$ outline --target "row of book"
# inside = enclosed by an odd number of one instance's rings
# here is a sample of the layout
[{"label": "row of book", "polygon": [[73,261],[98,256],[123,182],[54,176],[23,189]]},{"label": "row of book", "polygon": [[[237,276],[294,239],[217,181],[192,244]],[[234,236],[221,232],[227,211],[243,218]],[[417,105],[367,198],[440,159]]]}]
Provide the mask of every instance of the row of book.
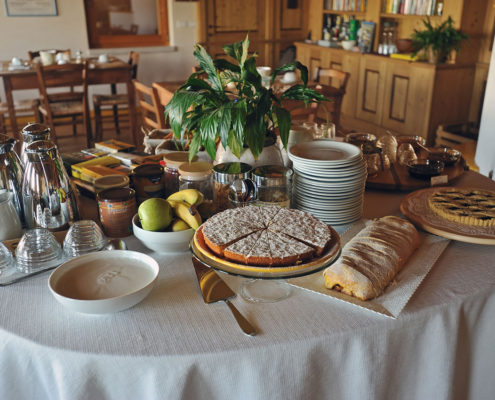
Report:
[{"label": "row of book", "polygon": [[96,142],[94,148],[84,149],[78,152],[66,153],[61,154],[64,165],[70,176],[81,181],[93,184],[96,179],[103,176],[114,175],[123,175],[128,176],[136,166],[149,162],[155,162],[162,158],[145,153],[136,151],[133,145],[117,140],[112,139],[102,142]]},{"label": "row of book", "polygon": [[417,15],[423,15],[427,16],[440,15],[442,14],[443,4],[443,0],[387,0],[383,3],[383,7],[382,12],[390,14]]},{"label": "row of book", "polygon": [[324,7],[325,10],[336,11],[348,11],[365,12],[367,4],[367,0],[325,0]]}]

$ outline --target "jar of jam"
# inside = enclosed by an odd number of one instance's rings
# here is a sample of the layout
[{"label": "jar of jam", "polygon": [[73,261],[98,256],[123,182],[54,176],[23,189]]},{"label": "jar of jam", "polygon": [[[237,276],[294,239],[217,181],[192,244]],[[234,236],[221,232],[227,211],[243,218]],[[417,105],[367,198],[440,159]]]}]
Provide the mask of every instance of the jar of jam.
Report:
[{"label": "jar of jam", "polygon": [[251,173],[251,177],[257,186],[258,194],[258,198],[257,205],[277,205],[283,207],[289,208],[291,204],[292,190],[292,178],[293,172],[290,168],[277,165],[266,165],[255,168]]},{"label": "jar of jam", "polygon": [[[165,163],[165,168],[164,172],[165,180],[165,197],[167,197],[179,190],[179,166],[184,163],[188,163],[188,152],[169,152],[164,155],[163,159]],[[197,155],[192,160],[192,162],[197,161]]]},{"label": "jar of jam", "polygon": [[248,164],[240,162],[229,162],[227,163],[222,163],[218,164],[213,167],[214,182],[215,202],[218,211],[223,211],[230,207],[229,194],[231,184],[237,179],[244,179],[249,177],[252,167]]},{"label": "jar of jam", "polygon": [[202,193],[204,197],[203,203],[200,204],[199,211],[203,218],[207,218],[215,213],[214,203],[213,174],[211,162],[201,161],[189,163],[184,163],[179,166],[179,190],[190,189],[195,189]]},{"label": "jar of jam", "polygon": [[137,212],[137,207],[135,193],[134,189],[124,188],[110,188],[102,191],[97,194],[98,209],[100,221],[103,227],[106,236],[113,237],[124,237],[132,234],[132,218]]},{"label": "jar of jam", "polygon": [[133,170],[132,178],[134,187],[136,191],[138,203],[140,203],[149,198],[163,198],[165,195],[165,183],[164,168],[158,164],[145,164],[137,167]]}]

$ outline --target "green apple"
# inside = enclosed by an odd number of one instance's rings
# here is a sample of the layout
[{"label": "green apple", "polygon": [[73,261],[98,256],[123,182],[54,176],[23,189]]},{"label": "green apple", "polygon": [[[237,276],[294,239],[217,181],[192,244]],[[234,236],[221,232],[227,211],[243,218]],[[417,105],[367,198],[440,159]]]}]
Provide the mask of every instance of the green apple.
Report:
[{"label": "green apple", "polygon": [[141,203],[138,209],[138,214],[141,226],[144,230],[153,231],[159,231],[164,230],[171,224],[173,217],[173,212],[172,208],[166,200],[161,198],[150,198]]}]

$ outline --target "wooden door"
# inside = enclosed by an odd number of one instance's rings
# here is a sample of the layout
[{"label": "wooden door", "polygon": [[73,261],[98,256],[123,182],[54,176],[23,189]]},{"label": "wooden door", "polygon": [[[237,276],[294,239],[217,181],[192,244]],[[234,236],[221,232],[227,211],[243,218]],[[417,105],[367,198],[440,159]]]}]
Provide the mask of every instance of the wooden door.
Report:
[{"label": "wooden door", "polygon": [[248,33],[251,42],[250,49],[258,54],[257,65],[268,65],[276,68],[281,53],[295,42],[303,40],[307,34],[307,17],[309,0],[252,0],[248,2],[244,0],[201,0],[199,9],[201,25],[200,30],[200,42],[204,44],[210,54],[214,57],[224,56],[222,45],[242,40]]},{"label": "wooden door", "polygon": [[359,77],[357,100],[356,117],[363,120],[374,123],[381,126],[384,92],[384,88],[387,60],[383,61],[380,57],[363,55],[361,59]]},{"label": "wooden door", "polygon": [[200,13],[203,24],[201,31],[202,35],[201,40],[213,58],[224,57],[225,55],[222,49],[223,45],[243,40],[248,33],[251,42],[250,49],[258,54],[258,65],[263,65],[267,56],[265,45],[263,42],[266,35],[266,20],[267,16],[266,9],[268,4],[273,3],[270,1],[266,2],[262,0],[254,0],[247,2],[243,0],[202,0],[200,4]]}]

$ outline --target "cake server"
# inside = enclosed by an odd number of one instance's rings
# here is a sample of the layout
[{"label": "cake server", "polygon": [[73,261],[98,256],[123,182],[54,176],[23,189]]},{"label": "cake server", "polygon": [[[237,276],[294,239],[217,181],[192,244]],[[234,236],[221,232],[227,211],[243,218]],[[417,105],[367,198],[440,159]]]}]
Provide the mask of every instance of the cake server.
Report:
[{"label": "cake server", "polygon": [[196,273],[199,285],[203,296],[204,302],[208,304],[219,301],[225,301],[243,332],[248,335],[253,336],[257,333],[254,327],[249,322],[229,300],[236,295],[232,290],[221,278],[216,272],[198,259],[193,256],[192,260]]}]

